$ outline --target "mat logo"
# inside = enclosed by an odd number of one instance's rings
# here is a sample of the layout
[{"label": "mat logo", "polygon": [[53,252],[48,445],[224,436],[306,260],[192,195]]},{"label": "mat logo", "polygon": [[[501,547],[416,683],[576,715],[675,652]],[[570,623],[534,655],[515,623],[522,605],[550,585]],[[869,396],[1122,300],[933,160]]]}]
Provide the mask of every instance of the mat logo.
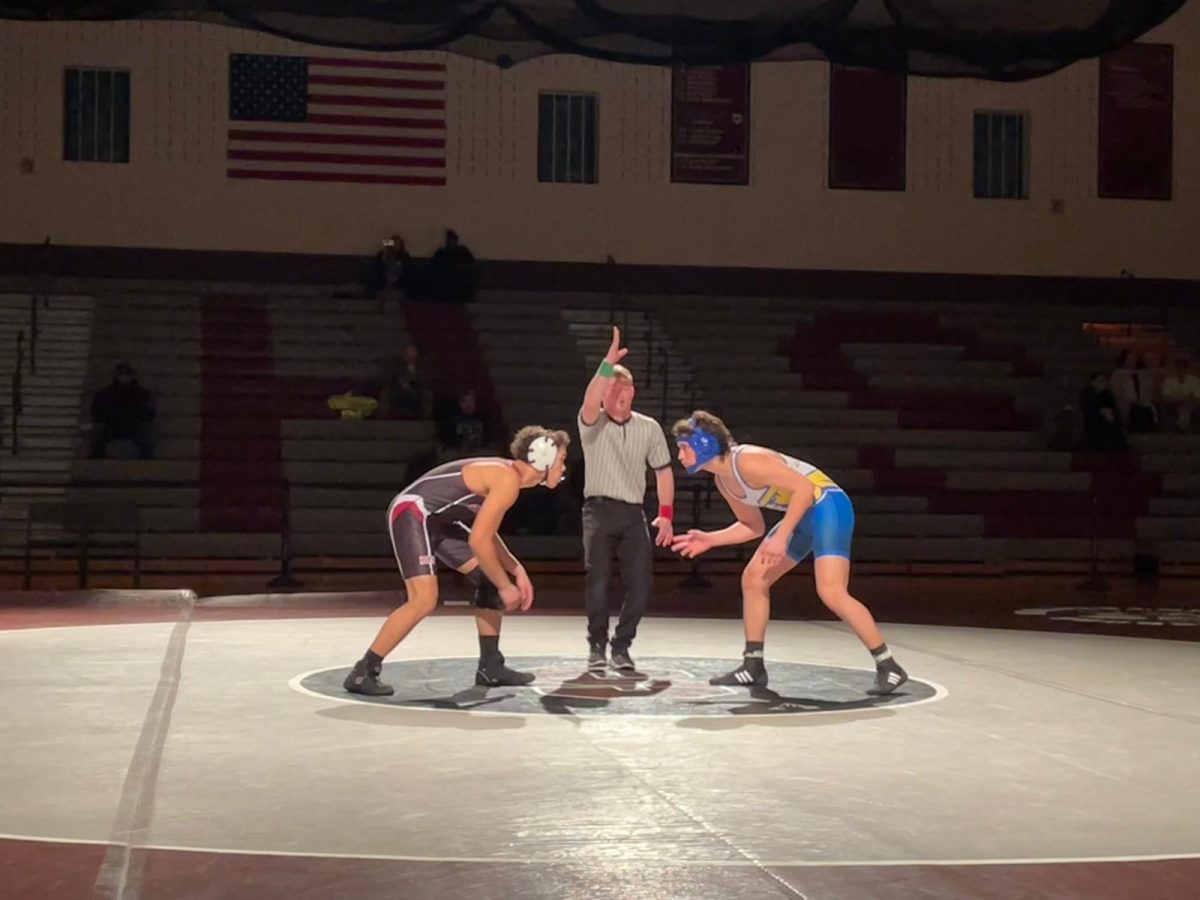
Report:
[{"label": "mat logo", "polygon": [[662,671],[650,674],[640,673],[629,675],[610,673],[600,674],[559,667],[550,667],[537,670],[538,680],[532,687],[537,693],[549,698],[586,700],[648,698],[670,691],[670,700],[682,702],[711,699],[734,693],[732,689],[708,684],[695,679],[688,673],[680,671]]},{"label": "mat logo", "polygon": [[1156,627],[1169,626],[1192,627],[1200,626],[1200,609],[1099,606],[1084,607],[1066,607],[1030,608],[1017,610],[1016,615],[1041,617],[1057,621],[1064,621],[1090,624],[1122,626],[1129,625]]}]

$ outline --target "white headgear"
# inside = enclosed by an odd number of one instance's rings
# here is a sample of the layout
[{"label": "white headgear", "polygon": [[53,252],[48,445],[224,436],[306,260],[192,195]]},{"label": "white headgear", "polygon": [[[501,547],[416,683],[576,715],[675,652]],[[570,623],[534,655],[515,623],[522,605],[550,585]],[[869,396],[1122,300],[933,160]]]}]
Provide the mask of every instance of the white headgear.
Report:
[{"label": "white headgear", "polygon": [[554,464],[558,455],[558,446],[551,437],[543,435],[533,439],[530,444],[527,453],[527,462],[536,470],[546,474]]}]

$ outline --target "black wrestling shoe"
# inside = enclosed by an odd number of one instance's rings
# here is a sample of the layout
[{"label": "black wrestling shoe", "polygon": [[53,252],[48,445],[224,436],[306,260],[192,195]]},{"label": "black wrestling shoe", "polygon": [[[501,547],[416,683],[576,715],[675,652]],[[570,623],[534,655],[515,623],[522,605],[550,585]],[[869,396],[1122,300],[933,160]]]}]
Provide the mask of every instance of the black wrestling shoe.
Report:
[{"label": "black wrestling shoe", "polygon": [[892,659],[888,659],[877,665],[875,685],[865,692],[869,695],[878,696],[890,694],[902,685],[908,680],[908,676],[904,669]]},{"label": "black wrestling shoe", "polygon": [[631,673],[636,671],[635,665],[627,649],[616,649],[614,648],[611,653],[610,664],[613,669],[620,672]]},{"label": "black wrestling shoe", "polygon": [[602,672],[606,670],[607,664],[606,652],[604,646],[600,645],[592,645],[589,654],[587,667],[590,672]]},{"label": "black wrestling shoe", "polygon": [[759,665],[749,668],[745,662],[737,668],[726,674],[714,677],[708,681],[712,685],[755,687],[765,687],[768,683],[768,676],[764,665],[759,660]]},{"label": "black wrestling shoe", "polygon": [[366,662],[360,659],[354,666],[343,682],[343,687],[347,692],[371,696],[386,696],[394,694],[394,689],[391,685],[381,682],[379,678],[381,672],[377,670],[370,670]]},{"label": "black wrestling shoe", "polygon": [[529,684],[535,680],[534,673],[516,671],[506,666],[502,658],[480,661],[475,676],[475,685],[480,686],[490,687],[509,686],[521,686]]}]

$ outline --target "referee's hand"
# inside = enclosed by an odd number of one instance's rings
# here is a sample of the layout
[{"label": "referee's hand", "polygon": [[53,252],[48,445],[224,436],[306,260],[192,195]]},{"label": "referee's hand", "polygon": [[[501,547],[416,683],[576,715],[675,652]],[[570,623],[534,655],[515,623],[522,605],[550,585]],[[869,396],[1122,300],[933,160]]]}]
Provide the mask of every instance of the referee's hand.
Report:
[{"label": "referee's hand", "polygon": [[612,340],[608,351],[604,359],[609,363],[615,365],[621,361],[629,352],[628,348],[622,348],[620,345],[620,335],[619,328],[614,326],[612,332]]},{"label": "referee's hand", "polygon": [[667,547],[671,545],[674,537],[672,520],[661,516],[654,519],[651,524],[657,529],[657,534],[655,540],[655,545],[661,547]]}]

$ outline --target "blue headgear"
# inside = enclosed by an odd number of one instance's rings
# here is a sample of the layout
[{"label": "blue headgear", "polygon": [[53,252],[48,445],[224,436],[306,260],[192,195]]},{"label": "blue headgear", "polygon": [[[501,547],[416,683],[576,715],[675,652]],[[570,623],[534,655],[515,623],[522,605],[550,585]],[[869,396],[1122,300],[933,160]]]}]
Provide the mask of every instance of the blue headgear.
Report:
[{"label": "blue headgear", "polygon": [[695,464],[686,468],[687,474],[695,474],[705,464],[721,455],[721,447],[719,439],[711,433],[698,426],[694,418],[687,421],[692,431],[690,435],[678,437],[678,442],[686,445],[694,451],[696,458]]}]

